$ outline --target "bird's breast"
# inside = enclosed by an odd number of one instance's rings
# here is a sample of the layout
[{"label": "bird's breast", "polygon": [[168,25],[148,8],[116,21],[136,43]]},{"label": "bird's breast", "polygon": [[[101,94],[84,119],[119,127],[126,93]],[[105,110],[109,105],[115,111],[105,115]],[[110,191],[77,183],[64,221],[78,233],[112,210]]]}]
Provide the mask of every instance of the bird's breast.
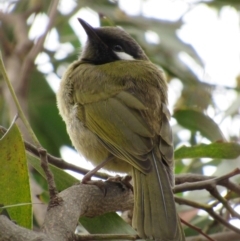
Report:
[{"label": "bird's breast", "polygon": [[99,141],[96,135],[92,132],[88,130],[88,129],[82,121],[77,118],[77,108],[75,105],[71,110],[69,118],[67,122],[67,130],[71,139],[72,143],[79,153],[80,153],[87,159],[91,161],[95,164],[97,164],[102,161],[108,157],[108,152],[102,145]]}]

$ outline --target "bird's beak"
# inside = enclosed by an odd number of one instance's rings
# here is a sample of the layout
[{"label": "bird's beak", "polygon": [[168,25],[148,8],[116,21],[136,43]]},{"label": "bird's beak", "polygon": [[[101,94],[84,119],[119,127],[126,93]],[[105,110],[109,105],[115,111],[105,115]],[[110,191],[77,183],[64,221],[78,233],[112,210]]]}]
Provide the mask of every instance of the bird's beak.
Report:
[{"label": "bird's beak", "polygon": [[82,19],[80,18],[78,18],[78,20],[84,29],[86,33],[87,34],[89,39],[97,43],[100,43],[105,45],[99,37],[96,32],[96,29],[92,27],[92,26]]}]

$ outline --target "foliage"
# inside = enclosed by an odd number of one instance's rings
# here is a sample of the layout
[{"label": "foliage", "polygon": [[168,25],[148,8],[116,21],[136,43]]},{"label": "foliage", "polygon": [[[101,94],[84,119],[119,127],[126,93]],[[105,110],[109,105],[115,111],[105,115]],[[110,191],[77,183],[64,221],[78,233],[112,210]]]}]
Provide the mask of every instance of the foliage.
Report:
[{"label": "foliage", "polygon": [[[184,42],[177,36],[177,32],[184,24],[181,18],[173,22],[152,18],[148,18],[143,15],[135,16],[129,16],[118,7],[117,1],[98,0],[76,1],[74,6],[68,14],[62,14],[59,9],[52,19],[52,29],[57,35],[59,43],[51,48],[44,46],[36,47],[40,39],[30,40],[29,35],[31,28],[31,23],[41,15],[48,16],[54,1],[41,0],[22,0],[3,4],[5,11],[0,13],[0,43],[2,54],[7,70],[20,102],[31,125],[41,144],[50,153],[56,156],[60,155],[60,147],[64,145],[71,145],[65,126],[58,113],[54,92],[46,81],[54,74],[56,79],[61,77],[67,65],[77,58],[81,45],[69,21],[80,9],[89,8],[98,14],[102,26],[121,26],[135,38],[142,46],[151,60],[165,70],[169,84],[177,79],[182,83],[183,89],[179,98],[176,102],[176,107],[172,117],[176,121],[173,127],[176,150],[176,174],[188,172],[203,174],[204,158],[209,157],[208,165],[214,166],[224,174],[224,162],[233,169],[238,166],[240,150],[238,131],[234,136],[229,134],[228,143],[214,117],[218,114],[213,96],[218,87],[202,81],[193,69],[179,59],[179,54],[183,52],[189,56],[204,71],[204,64],[194,48]],[[35,171],[31,174],[42,187],[46,190],[46,183],[38,160],[28,153],[23,152],[23,142],[15,124],[0,142],[0,165],[8,168],[0,170],[1,189],[0,202],[4,205],[9,205],[30,202],[30,192],[28,175],[26,171],[27,165],[25,159]],[[8,127],[16,111],[12,100],[2,79],[0,79],[0,125]],[[209,233],[221,232],[225,229],[220,225],[213,222],[208,216],[199,216],[196,211],[192,216],[192,208],[183,205],[178,207],[180,213],[187,212],[186,220],[193,223]],[[31,228],[32,214],[28,206],[23,207],[17,207],[20,218],[14,215],[11,208],[7,209],[11,218],[16,219],[19,224]],[[58,189],[62,190],[73,184],[76,180],[61,170],[55,167],[51,167],[54,173]],[[230,117],[232,121],[238,116],[240,95],[239,94],[239,86],[233,89],[221,87],[225,92],[233,91],[237,96],[233,104],[223,114],[223,118]],[[226,5],[230,5],[239,11],[240,7],[239,1],[234,0],[230,1],[216,0],[204,3],[219,11]],[[82,224],[92,233],[96,233],[100,229],[112,234],[111,222],[103,229],[99,228],[99,223],[105,223],[106,216],[94,223],[95,230],[87,228],[92,220],[82,219]],[[147,30],[154,31],[161,39],[160,44],[151,44],[146,41],[145,34]],[[46,58],[51,70],[47,70],[39,64],[32,63],[40,52]],[[207,195],[201,195],[201,203],[209,203],[212,199]],[[7,167],[5,164],[9,154],[14,152],[13,161]],[[179,134],[182,130],[190,134],[188,139],[183,139]],[[65,43],[72,47],[62,55],[58,54],[64,49]],[[184,197],[194,201],[195,196],[185,192]],[[228,216],[228,210],[221,207],[222,216]],[[185,229],[186,236],[191,236],[193,231],[189,228]],[[29,138],[25,130],[20,127],[25,140]],[[115,214],[108,214],[110,219],[119,221]],[[208,109],[214,109],[214,116],[208,116]],[[238,199],[232,199],[231,204],[238,205]],[[6,177],[6,172],[11,178],[11,183]],[[20,219],[23,211],[25,220]],[[18,193],[20,188],[26,192]],[[191,158],[187,165],[186,158]],[[8,195],[10,187],[12,195]],[[195,5],[200,4],[205,1],[200,1]],[[42,175],[37,177],[36,172]],[[35,48],[37,55],[33,53]],[[182,145],[187,143],[187,147]],[[4,188],[6,184],[9,188]]]}]

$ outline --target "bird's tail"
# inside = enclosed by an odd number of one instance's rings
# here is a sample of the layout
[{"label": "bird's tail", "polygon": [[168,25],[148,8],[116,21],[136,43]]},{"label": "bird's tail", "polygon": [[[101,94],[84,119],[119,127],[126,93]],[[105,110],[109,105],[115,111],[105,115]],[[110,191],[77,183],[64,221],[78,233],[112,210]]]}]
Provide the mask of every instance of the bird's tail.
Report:
[{"label": "bird's tail", "polygon": [[177,214],[175,205],[174,196],[172,190],[171,182],[165,166],[162,160],[158,160],[160,159],[155,156],[159,156],[152,152],[150,159],[151,159],[152,169],[149,173],[145,174],[134,168],[133,167],[134,187],[134,198],[135,200],[133,216],[133,227],[138,231],[140,238],[148,238],[160,241],[184,241],[185,239],[183,231],[181,225],[180,220]]}]

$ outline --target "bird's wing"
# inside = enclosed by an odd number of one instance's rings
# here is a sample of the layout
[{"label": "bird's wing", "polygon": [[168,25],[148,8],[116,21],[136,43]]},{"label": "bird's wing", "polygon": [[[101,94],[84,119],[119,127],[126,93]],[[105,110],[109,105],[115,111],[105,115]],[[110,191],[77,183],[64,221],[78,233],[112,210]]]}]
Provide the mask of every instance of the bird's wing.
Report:
[{"label": "bird's wing", "polygon": [[[151,140],[152,134],[143,120],[141,116],[141,109],[132,109],[132,103],[134,102],[129,103],[118,98],[119,95],[128,95],[129,93],[122,91],[117,95],[108,99],[90,104],[84,106],[87,120],[86,125],[90,130],[97,134],[98,137],[108,150],[116,156],[127,161],[138,169],[145,172],[149,171],[150,165],[147,160],[147,155],[152,149],[153,144]],[[139,100],[135,99],[136,103]],[[133,99],[132,95],[131,99]]]},{"label": "bird's wing", "polygon": [[[80,73],[77,69],[73,72],[71,77],[78,86],[74,94],[75,98],[75,102],[79,105],[78,117],[90,131],[94,132],[105,147],[114,155],[125,160],[142,172],[147,173],[151,168],[151,164],[148,158],[148,155],[156,144],[156,128],[159,135],[161,131],[160,123],[156,123],[156,120],[150,120],[154,118],[151,113],[155,112],[160,114],[162,111],[153,108],[161,108],[165,105],[159,101],[159,106],[149,98],[152,90],[157,97],[160,95],[159,90],[151,85],[151,83],[144,83],[140,90],[138,85],[141,81],[141,78],[135,83],[136,79],[129,74],[127,75],[123,71],[118,73],[117,80],[112,76],[113,79],[111,83],[105,83],[105,74],[101,68],[101,75],[96,67],[92,72],[91,79],[84,79],[84,74]],[[168,137],[165,141],[160,143],[161,146],[168,142]],[[142,92],[146,91],[146,95],[143,94],[139,95],[139,91]],[[148,94],[147,88],[152,89]],[[157,117],[158,121],[163,117]],[[126,75],[127,77],[129,81],[126,81]],[[130,61],[128,68],[131,63]],[[111,67],[116,67],[116,65]]]}]

